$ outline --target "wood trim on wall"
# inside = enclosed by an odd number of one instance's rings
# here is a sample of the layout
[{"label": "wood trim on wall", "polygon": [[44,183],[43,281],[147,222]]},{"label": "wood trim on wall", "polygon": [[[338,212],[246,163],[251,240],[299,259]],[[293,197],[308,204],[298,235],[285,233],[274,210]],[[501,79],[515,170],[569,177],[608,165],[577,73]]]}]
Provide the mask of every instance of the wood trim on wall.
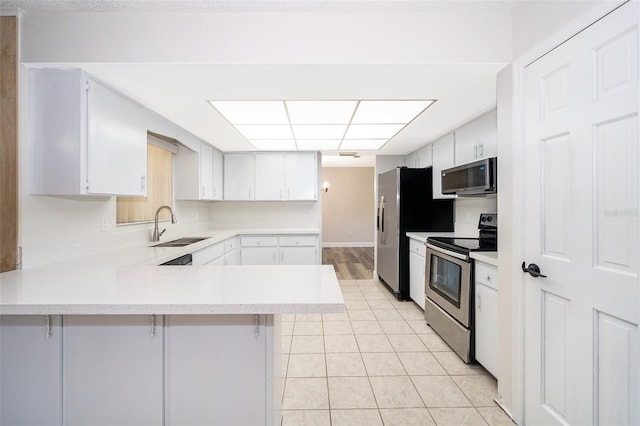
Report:
[{"label": "wood trim on wall", "polygon": [[18,201],[17,197],[18,185],[18,160],[17,85],[17,66],[18,18],[14,16],[0,16],[0,273],[16,269],[18,246]]}]

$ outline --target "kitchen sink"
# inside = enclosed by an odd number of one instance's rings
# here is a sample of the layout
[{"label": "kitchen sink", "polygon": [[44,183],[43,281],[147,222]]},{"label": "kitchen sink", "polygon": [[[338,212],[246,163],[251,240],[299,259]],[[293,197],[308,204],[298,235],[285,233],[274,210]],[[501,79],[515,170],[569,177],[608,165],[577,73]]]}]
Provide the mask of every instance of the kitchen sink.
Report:
[{"label": "kitchen sink", "polygon": [[186,238],[181,238],[174,240],[154,245],[153,247],[182,247],[204,240],[209,237],[184,237]]}]

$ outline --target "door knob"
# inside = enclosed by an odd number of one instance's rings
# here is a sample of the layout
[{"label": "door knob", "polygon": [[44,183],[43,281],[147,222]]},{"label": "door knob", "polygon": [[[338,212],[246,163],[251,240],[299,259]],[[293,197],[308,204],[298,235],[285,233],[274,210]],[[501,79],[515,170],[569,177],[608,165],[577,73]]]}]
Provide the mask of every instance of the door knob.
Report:
[{"label": "door knob", "polygon": [[536,278],[539,277],[546,278],[547,276],[540,273],[540,269],[537,264],[532,263],[527,267],[525,267],[525,262],[523,262],[521,266],[523,272],[525,273],[529,273],[532,277]]}]

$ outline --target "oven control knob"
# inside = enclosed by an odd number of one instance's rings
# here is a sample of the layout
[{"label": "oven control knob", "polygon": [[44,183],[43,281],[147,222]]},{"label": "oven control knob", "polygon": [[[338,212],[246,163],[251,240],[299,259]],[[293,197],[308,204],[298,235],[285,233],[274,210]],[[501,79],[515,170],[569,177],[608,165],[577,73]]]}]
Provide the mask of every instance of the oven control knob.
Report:
[{"label": "oven control knob", "polygon": [[486,219],[486,221],[491,222],[492,221],[492,217],[490,216],[489,215]]}]

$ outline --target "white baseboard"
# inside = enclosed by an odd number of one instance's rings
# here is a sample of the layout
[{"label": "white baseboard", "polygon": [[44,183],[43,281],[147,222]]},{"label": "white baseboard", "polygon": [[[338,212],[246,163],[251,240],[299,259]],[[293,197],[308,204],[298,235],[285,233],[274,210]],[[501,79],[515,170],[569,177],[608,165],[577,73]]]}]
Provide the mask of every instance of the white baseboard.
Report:
[{"label": "white baseboard", "polygon": [[372,242],[323,242],[322,245],[323,249],[325,247],[329,248],[330,247],[374,247],[374,243]]}]

